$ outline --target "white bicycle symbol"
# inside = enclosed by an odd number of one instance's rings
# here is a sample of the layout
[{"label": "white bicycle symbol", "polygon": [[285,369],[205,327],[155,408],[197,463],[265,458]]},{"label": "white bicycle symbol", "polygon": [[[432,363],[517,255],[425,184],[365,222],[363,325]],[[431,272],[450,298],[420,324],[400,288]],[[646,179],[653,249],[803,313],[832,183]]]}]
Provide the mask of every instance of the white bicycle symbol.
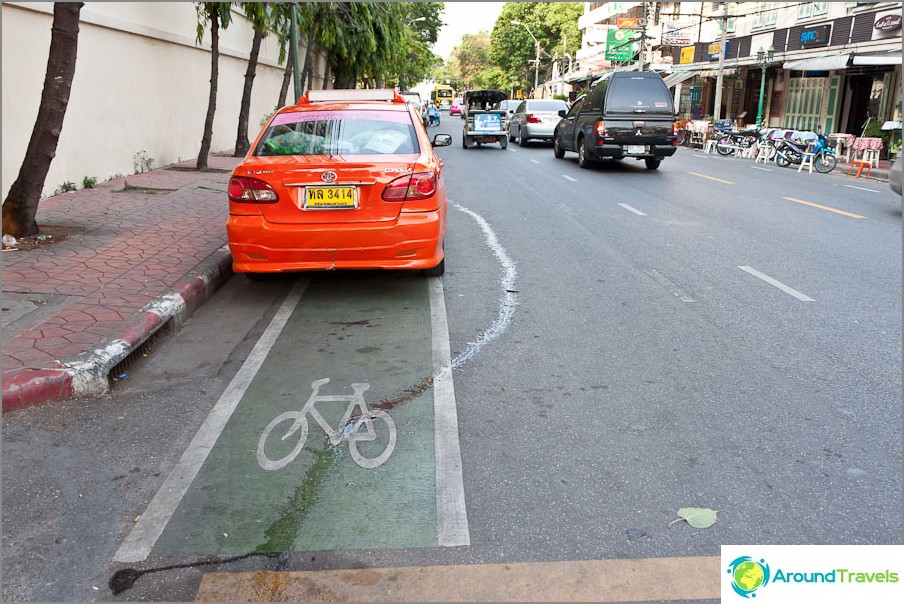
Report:
[{"label": "white bicycle symbol", "polygon": [[[328,436],[330,444],[334,446],[347,439],[352,458],[359,466],[370,469],[378,467],[388,459],[394,450],[397,435],[394,420],[383,410],[369,410],[362,394],[371,387],[369,383],[351,383],[354,393],[350,395],[319,395],[319,387],[330,382],[329,377],[312,381],[313,391],[301,411],[286,411],[273,419],[264,430],[259,440],[257,448],[257,462],[266,471],[278,470],[293,461],[304,448],[308,431],[308,422],[305,416],[310,415],[321,427]],[[265,444],[272,431],[282,422],[287,420],[292,420],[292,424],[281,440],[285,440],[298,433],[298,442],[289,454],[280,459],[272,460],[266,455]],[[358,450],[358,442],[375,441],[378,435],[373,422],[379,419],[387,424],[389,435],[388,444],[381,454],[374,458],[364,457]],[[317,402],[350,402],[337,429],[331,427],[313,405]],[[359,412],[353,420],[352,413],[359,408]],[[364,425],[364,431],[358,431]]]}]

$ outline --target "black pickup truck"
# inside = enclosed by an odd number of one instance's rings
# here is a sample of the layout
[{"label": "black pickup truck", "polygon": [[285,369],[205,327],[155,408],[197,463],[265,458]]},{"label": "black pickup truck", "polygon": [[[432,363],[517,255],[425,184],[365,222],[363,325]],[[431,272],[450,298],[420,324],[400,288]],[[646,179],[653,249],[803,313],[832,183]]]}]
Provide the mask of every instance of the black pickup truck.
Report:
[{"label": "black pickup truck", "polygon": [[653,170],[658,168],[663,158],[673,155],[677,149],[676,118],[672,98],[661,76],[652,72],[613,72],[600,79],[586,96],[578,101],[567,111],[559,111],[561,118],[555,129],[553,140],[555,158],[563,158],[566,151],[577,152],[580,167],[590,167],[595,161],[606,158],[621,159],[628,157],[644,160],[647,168]]}]

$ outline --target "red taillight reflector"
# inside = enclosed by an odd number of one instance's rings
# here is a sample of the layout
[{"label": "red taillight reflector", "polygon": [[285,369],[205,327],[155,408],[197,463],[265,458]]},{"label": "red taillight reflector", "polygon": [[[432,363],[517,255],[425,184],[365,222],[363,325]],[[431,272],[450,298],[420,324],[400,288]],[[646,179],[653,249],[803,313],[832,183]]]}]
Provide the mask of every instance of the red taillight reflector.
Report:
[{"label": "red taillight reflector", "polygon": [[228,194],[230,200],[235,202],[256,203],[276,203],[279,199],[276,191],[271,185],[264,181],[259,179],[239,176],[235,176],[230,179],[227,190]]},{"label": "red taillight reflector", "polygon": [[596,125],[596,131],[598,136],[601,137],[605,136],[606,132],[606,128],[604,122],[605,121],[598,121]]},{"label": "red taillight reflector", "polygon": [[542,123],[542,119],[532,114],[527,114],[526,119],[527,123]]},{"label": "red taillight reflector", "polygon": [[386,186],[382,194],[383,201],[403,201],[421,199],[429,197],[435,194],[436,190],[436,178],[434,174],[428,172],[403,176],[395,179]]}]

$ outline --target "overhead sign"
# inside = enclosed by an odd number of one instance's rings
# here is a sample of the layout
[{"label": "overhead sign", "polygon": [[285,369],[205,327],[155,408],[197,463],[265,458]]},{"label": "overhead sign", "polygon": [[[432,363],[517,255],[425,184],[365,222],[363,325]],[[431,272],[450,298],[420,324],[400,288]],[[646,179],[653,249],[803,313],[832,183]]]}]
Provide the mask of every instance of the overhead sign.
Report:
[{"label": "overhead sign", "polygon": [[828,46],[830,39],[831,25],[829,24],[808,28],[803,30],[800,35],[801,48],[805,49],[824,46]]},{"label": "overhead sign", "polygon": [[618,29],[637,29],[639,26],[639,19],[635,18],[617,18],[616,23]]},{"label": "overhead sign", "polygon": [[901,29],[902,25],[902,16],[899,14],[890,14],[892,15],[887,15],[880,18],[875,22],[874,27],[877,30],[885,32]]},{"label": "overhead sign", "polygon": [[632,60],[634,52],[633,36],[634,32],[632,30],[618,29],[613,29],[609,31],[607,42],[607,48],[605,58],[609,61],[628,61]]},{"label": "overhead sign", "polygon": [[691,37],[687,35],[671,33],[664,33],[661,38],[662,45],[673,46],[689,46],[692,42]]}]

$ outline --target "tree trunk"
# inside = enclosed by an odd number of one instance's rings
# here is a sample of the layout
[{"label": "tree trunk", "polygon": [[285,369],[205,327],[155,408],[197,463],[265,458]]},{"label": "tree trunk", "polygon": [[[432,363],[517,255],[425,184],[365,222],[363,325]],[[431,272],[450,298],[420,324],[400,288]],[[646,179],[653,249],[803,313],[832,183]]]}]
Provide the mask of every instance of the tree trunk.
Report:
[{"label": "tree trunk", "polygon": [[216,102],[218,75],[218,61],[219,9],[214,8],[211,13],[211,72],[209,102],[202,141],[196,166],[199,171],[208,168],[208,157],[211,145],[214,116],[216,109]]},{"label": "tree trunk", "polygon": [[289,54],[288,54],[278,101],[277,106],[278,108],[286,105],[286,100],[291,78],[293,73],[294,57],[295,51],[290,42]]},{"label": "tree trunk", "polygon": [[332,61],[331,53],[327,53],[324,70],[323,79],[322,89],[326,90],[327,89],[331,88],[330,83],[331,59]]},{"label": "tree trunk", "polygon": [[253,82],[255,77],[261,43],[263,38],[263,32],[255,28],[249,60],[245,76],[243,93],[239,115],[237,136],[234,154],[235,157],[241,157],[245,155],[250,147],[250,143],[248,137],[249,117]]},{"label": "tree trunk", "polygon": [[31,137],[17,178],[11,187],[2,207],[2,231],[18,238],[38,234],[38,227],[35,219],[42,191],[59,139],[70,94],[76,63],[80,11],[84,2],[55,2],[51,41],[40,106]]},{"label": "tree trunk", "polygon": [[305,91],[305,84],[307,84],[308,88],[312,87],[313,70],[312,57],[315,53],[314,37],[315,33],[315,27],[312,25],[309,29],[308,35],[306,39],[306,49],[304,65],[302,72],[302,90]]}]

